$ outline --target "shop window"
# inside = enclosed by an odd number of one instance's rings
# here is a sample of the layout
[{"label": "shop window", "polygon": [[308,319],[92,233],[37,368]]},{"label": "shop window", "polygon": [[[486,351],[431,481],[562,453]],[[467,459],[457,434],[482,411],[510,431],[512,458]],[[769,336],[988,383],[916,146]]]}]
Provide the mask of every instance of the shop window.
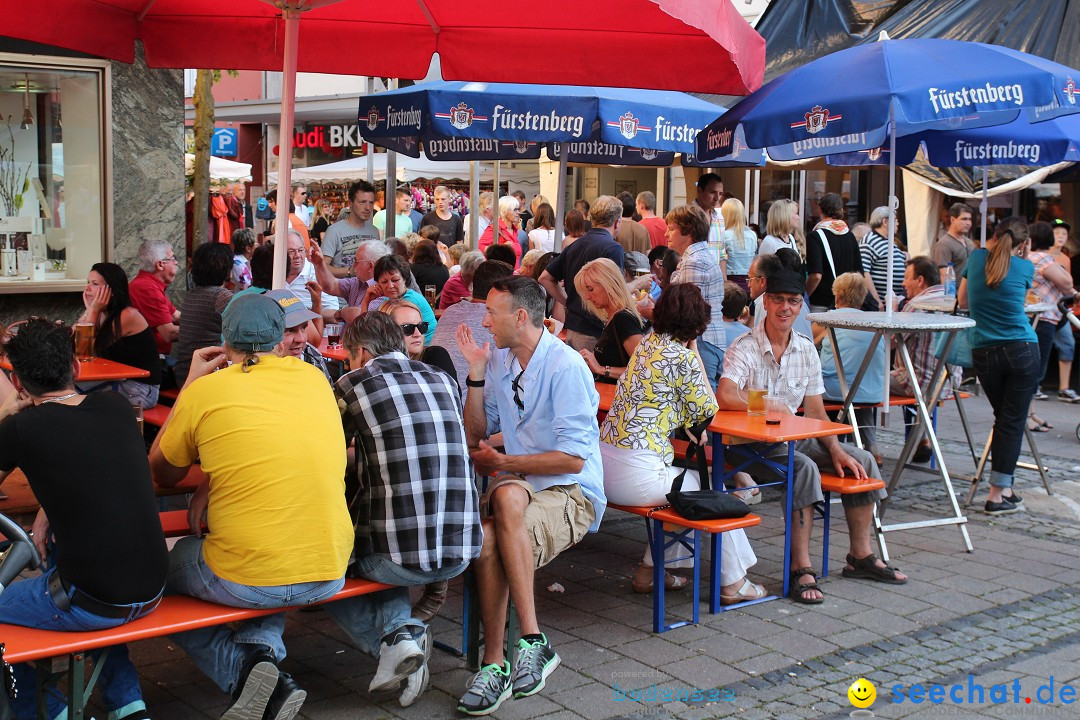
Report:
[{"label": "shop window", "polygon": [[104,259],[107,218],[106,197],[105,89],[109,65],[101,61],[32,57],[0,53],[0,270],[0,293],[68,290],[81,289],[91,265]]}]

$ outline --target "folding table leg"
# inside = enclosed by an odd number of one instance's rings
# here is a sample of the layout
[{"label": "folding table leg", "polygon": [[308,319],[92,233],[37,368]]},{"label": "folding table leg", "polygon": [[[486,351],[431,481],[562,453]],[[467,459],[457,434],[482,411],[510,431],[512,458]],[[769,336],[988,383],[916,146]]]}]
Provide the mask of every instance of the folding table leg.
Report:
[{"label": "folding table leg", "polygon": [[72,653],[69,662],[68,693],[69,704],[68,715],[69,720],[83,720],[85,716],[84,712],[86,701],[84,681],[85,675],[85,655],[81,653]]},{"label": "folding table leg", "polygon": [[954,391],[953,396],[971,455],[974,464],[977,468],[979,464],[979,458],[977,457],[973,438],[967,416],[959,391]]},{"label": "folding table leg", "polygon": [[654,596],[653,609],[653,620],[654,632],[658,634],[664,631],[665,602],[666,598],[665,571],[664,533],[663,524],[660,520],[652,519],[652,531],[650,539],[652,547],[653,561],[653,592]]},{"label": "folding table leg", "polygon": [[789,593],[790,574],[791,568],[791,539],[792,529],[794,461],[795,443],[789,441],[788,446],[784,522],[785,526],[783,568],[783,596],[787,597]]},{"label": "folding table leg", "polygon": [[989,457],[993,436],[993,428],[991,430],[981,455],[976,465],[976,470],[971,482],[965,505],[971,505],[980,484],[985,467]]},{"label": "folding table leg", "polygon": [[1035,467],[1038,471],[1048,495],[1053,495],[1045,468],[1042,462],[1033,434],[1025,422],[1025,435],[1035,463]]},{"label": "folding table leg", "polygon": [[721,573],[722,565],[721,561],[722,545],[722,533],[710,533],[710,554],[711,558],[709,595],[710,599],[709,612],[713,614],[719,613],[721,609],[720,597],[722,584],[721,579]]}]

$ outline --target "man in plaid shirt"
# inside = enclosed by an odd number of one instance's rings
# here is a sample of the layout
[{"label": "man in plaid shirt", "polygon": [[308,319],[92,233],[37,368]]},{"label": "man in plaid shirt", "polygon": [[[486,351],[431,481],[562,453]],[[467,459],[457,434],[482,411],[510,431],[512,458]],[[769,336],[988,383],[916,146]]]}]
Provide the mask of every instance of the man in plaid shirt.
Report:
[{"label": "man in plaid shirt", "polygon": [[455,380],[441,370],[407,358],[402,329],[385,313],[367,313],[350,324],[342,340],[353,371],[339,379],[335,391],[347,438],[354,439],[359,490],[350,503],[356,523],[355,561],[348,574],[398,586],[378,593],[341,600],[327,605],[327,610],[363,650],[379,655],[379,666],[368,690],[375,695],[401,691],[400,704],[410,706],[427,687],[430,643],[424,623],[412,617],[407,586],[446,581],[462,573],[481,550],[482,538],[477,494],[464,430],[460,394]]},{"label": "man in plaid shirt", "polygon": [[[764,295],[767,314],[763,323],[735,340],[727,350],[717,398],[721,410],[747,410],[745,390],[753,374],[763,374],[768,394],[779,396],[793,415],[801,405],[805,417],[828,421],[823,402],[824,387],[820,359],[811,339],[791,329],[804,301],[805,279],[801,274],[781,269],[768,277]],[[821,486],[821,471],[833,470],[842,477],[877,478],[881,474],[873,455],[860,448],[841,443],[833,435],[817,439],[800,440],[794,447],[794,478],[789,478],[793,514],[792,519],[790,596],[794,601],[805,604],[821,604],[825,597],[817,583],[817,572],[810,564],[809,545],[812,533],[813,505],[824,501]],[[871,532],[874,504],[888,495],[884,490],[841,495],[849,532],[849,552],[842,576],[895,584],[905,584],[908,577],[878,559],[871,551]],[[775,462],[784,463],[787,457],[787,444],[755,443],[752,448]],[[762,463],[753,463],[746,470],[760,480],[781,479],[776,471]]]}]

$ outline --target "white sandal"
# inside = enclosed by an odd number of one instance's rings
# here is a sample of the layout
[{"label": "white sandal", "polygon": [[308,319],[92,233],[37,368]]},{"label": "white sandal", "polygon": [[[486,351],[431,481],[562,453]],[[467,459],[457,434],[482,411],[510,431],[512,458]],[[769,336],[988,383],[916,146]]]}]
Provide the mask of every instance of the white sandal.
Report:
[{"label": "white sandal", "polygon": [[721,605],[729,606],[766,597],[767,593],[764,587],[751,582],[748,578],[744,578],[744,581],[737,592],[733,595],[720,594]]}]

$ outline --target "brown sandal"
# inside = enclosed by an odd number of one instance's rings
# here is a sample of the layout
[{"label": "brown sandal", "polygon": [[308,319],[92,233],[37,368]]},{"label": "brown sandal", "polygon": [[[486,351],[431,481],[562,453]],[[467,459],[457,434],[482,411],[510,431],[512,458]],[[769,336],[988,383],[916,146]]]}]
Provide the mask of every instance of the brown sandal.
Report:
[{"label": "brown sandal", "polygon": [[[790,580],[789,597],[796,602],[803,604],[821,604],[824,600],[824,594],[817,582],[818,576],[815,570],[811,567],[805,567],[791,570],[790,575]],[[823,595],[819,598],[806,598],[803,593],[811,590],[815,590]],[[814,581],[810,583],[799,583],[798,578],[804,575],[809,575],[813,577]]]},{"label": "brown sandal", "polygon": [[880,567],[876,565],[878,558],[873,553],[861,559],[856,559],[852,554],[847,554],[846,561],[850,568],[846,567],[842,570],[842,577],[858,579],[866,579],[884,583],[898,585],[907,583],[907,579],[899,579],[897,575],[899,569],[891,566]]}]

